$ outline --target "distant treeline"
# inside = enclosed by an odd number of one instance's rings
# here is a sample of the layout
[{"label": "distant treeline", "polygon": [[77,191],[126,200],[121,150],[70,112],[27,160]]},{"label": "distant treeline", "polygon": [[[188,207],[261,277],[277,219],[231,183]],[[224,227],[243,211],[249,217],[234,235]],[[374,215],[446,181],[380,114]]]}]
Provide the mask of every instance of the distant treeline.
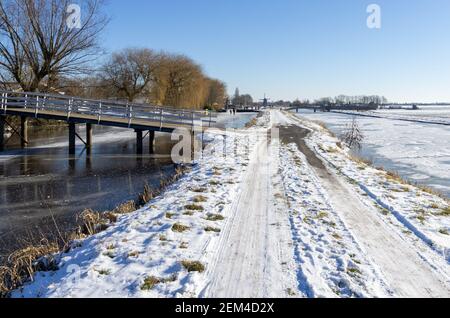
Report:
[{"label": "distant treeline", "polygon": [[314,101],[306,100],[301,101],[297,99],[293,103],[294,106],[298,105],[313,104],[369,104],[373,103],[377,105],[385,104],[389,101],[383,96],[373,95],[368,96],[366,95],[350,96],[344,95],[340,95],[336,97],[327,97],[315,100]]}]

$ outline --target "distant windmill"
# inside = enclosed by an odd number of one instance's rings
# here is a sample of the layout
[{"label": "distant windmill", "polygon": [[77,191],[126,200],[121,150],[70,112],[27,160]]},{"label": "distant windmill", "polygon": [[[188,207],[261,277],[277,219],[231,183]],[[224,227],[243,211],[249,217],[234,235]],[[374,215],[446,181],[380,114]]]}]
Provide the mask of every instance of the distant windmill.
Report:
[{"label": "distant windmill", "polygon": [[266,94],[264,94],[264,99],[260,100],[260,102],[261,100],[263,104],[262,107],[267,108],[269,105],[270,98],[268,98],[267,99]]}]

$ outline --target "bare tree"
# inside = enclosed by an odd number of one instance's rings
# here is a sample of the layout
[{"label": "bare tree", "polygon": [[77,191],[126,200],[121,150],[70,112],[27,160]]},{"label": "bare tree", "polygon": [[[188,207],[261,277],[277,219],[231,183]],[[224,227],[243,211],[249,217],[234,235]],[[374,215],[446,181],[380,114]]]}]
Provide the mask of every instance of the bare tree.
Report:
[{"label": "bare tree", "polygon": [[0,0],[0,70],[4,76],[18,83],[24,91],[37,91],[45,79],[49,86],[58,76],[79,74],[86,71],[88,63],[97,55],[97,40],[99,34],[104,28],[109,20],[102,14],[102,0],[81,0],[81,7],[82,18],[79,27],[69,27],[68,20],[72,13],[69,9],[72,0]]},{"label": "bare tree", "polygon": [[341,138],[344,143],[345,144],[350,148],[356,149],[360,150],[362,147],[362,143],[364,139],[364,136],[360,128],[357,120],[356,117],[353,117],[352,122],[348,124],[344,133],[342,137]]},{"label": "bare tree", "polygon": [[155,76],[155,70],[158,66],[159,60],[160,60],[159,56],[149,49],[126,49],[118,53],[113,54],[112,58],[102,67],[101,77],[118,92],[119,96],[123,95],[131,102],[146,93],[148,94]]}]

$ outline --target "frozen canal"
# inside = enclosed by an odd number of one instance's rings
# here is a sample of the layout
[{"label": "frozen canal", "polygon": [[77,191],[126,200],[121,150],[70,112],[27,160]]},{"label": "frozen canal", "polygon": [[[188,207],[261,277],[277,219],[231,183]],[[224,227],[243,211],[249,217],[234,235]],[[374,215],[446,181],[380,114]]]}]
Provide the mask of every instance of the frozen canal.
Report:
[{"label": "frozen canal", "polygon": [[[357,120],[365,136],[363,148],[360,155],[365,158],[373,161],[375,166],[381,166],[388,170],[397,172],[402,176],[412,181],[432,187],[450,197],[450,126],[436,125],[408,122],[386,119],[362,117],[357,116]],[[314,113],[306,109],[297,114],[308,119],[322,121],[339,137],[345,129],[346,125],[352,121],[352,116],[334,113]],[[450,118],[450,108],[436,107],[430,107],[425,110],[416,112],[412,115],[410,111],[393,111],[392,114],[401,114],[419,118],[429,117],[438,118]],[[388,113],[391,111],[383,111],[379,114]]]}]

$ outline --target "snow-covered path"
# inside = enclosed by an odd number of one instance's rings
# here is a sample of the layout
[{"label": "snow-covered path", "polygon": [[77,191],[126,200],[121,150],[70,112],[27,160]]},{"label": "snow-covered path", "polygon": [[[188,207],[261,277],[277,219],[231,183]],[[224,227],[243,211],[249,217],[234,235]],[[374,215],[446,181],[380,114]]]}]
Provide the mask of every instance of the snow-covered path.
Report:
[{"label": "snow-covered path", "polygon": [[293,259],[292,244],[287,209],[277,208],[274,198],[274,191],[273,178],[276,173],[277,154],[273,157],[269,154],[273,149],[264,138],[258,144],[250,159],[249,168],[243,182],[240,193],[232,208],[233,219],[222,239],[214,267],[207,273],[210,281],[203,294],[204,297],[223,298],[233,298],[237,297],[250,298],[295,296],[297,288]]},{"label": "snow-covered path", "polygon": [[[349,185],[319,162],[321,160],[311,151],[305,150],[305,145],[297,145],[303,149],[310,164],[328,195],[330,203],[343,219],[353,234],[382,273],[393,293],[397,297],[448,297],[450,293],[445,277],[439,277],[432,267],[421,258],[420,253],[399,234],[391,229],[381,220],[379,212],[373,207],[367,206]],[[295,119],[289,118],[279,112],[275,117],[278,117],[280,122],[285,124],[298,125]]]}]

